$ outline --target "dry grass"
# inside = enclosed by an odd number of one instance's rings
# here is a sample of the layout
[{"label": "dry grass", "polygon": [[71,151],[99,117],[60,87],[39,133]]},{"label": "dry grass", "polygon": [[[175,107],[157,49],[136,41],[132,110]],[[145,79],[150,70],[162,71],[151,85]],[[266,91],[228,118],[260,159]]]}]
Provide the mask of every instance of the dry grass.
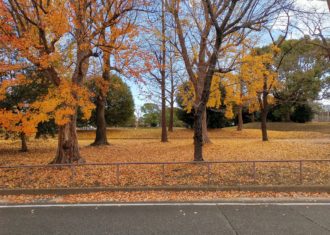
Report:
[{"label": "dry grass", "polygon": [[[247,129],[242,132],[238,132],[233,128],[227,128],[220,130],[211,130],[210,135],[214,144],[206,145],[204,149],[204,158],[209,161],[262,160],[330,159],[330,148],[329,123],[319,124],[281,124],[270,124],[270,142],[264,142],[260,140],[260,131],[253,128],[255,124],[250,124]],[[192,130],[178,129],[170,135],[170,142],[161,144],[158,138],[160,133],[160,129],[111,129],[109,131],[111,146],[91,147],[90,144],[93,139],[93,132],[80,132],[79,136],[82,156],[89,162],[107,163],[122,162],[163,162],[174,161],[179,162],[192,160],[193,154]],[[116,170],[114,166],[84,167],[76,167],[76,173],[72,180],[71,169],[42,169],[0,170],[0,186],[12,188],[22,187],[27,188],[36,188],[82,186],[103,186],[116,185]],[[253,170],[251,164],[244,164],[228,165],[223,164],[212,166],[210,184],[234,185],[241,184],[299,184],[299,166],[295,163],[265,165],[258,163],[257,168],[256,181],[253,180]],[[18,150],[19,141],[0,141],[0,165],[41,164],[48,164],[55,155],[57,141],[53,139],[47,140],[33,140],[29,142],[30,152],[21,154]],[[190,164],[181,165],[166,166],[165,183],[169,185],[182,185],[203,184],[207,183],[207,166]],[[162,185],[161,166],[132,166],[122,166],[120,170],[120,186],[135,185]],[[310,184],[330,184],[330,164],[305,163],[304,168],[304,175],[303,182]]]},{"label": "dry grass", "polygon": [[[315,138],[330,138],[330,123],[324,122],[326,123],[310,123],[306,124],[292,123],[268,123],[268,131],[270,139],[276,139]],[[112,128],[108,130],[108,135],[110,139],[148,139],[160,139],[161,130],[158,128],[141,128],[137,129],[131,128]],[[236,127],[232,127],[220,129],[213,129],[209,130],[209,136],[214,139],[215,138],[261,138],[260,125],[259,123],[250,123],[243,125],[245,129],[241,132],[236,132]],[[193,138],[193,131],[189,129],[178,128],[172,133],[168,133],[170,139]],[[92,139],[96,136],[94,131],[79,131],[79,138],[82,140],[87,140]]]},{"label": "dry grass", "polygon": [[[268,130],[272,131],[293,132],[307,132],[309,133],[313,132],[317,132],[326,134],[330,135],[330,123],[328,122],[313,122],[304,124],[300,123],[294,123],[274,122],[270,122],[266,125],[268,125]],[[258,129],[259,127],[259,123],[248,123],[250,124],[245,124],[245,128],[248,129]]]},{"label": "dry grass", "polygon": [[[260,129],[251,129],[257,126],[255,123],[246,125],[246,129],[241,132],[237,132],[234,128],[226,128],[219,130],[210,130],[209,134],[213,143],[205,146],[204,151],[205,160],[213,161],[222,160],[276,160],[299,159],[330,159],[330,123],[311,123],[307,124],[283,123],[269,123],[269,132],[270,142],[262,142],[260,139]],[[111,146],[94,147],[88,146],[93,142],[94,131],[89,131],[79,132],[79,141],[82,156],[89,162],[145,162],[188,161],[192,160],[193,150],[192,130],[184,129],[176,129],[174,133],[169,133],[169,143],[160,143],[159,139],[160,133],[160,129],[131,129],[110,129],[108,135],[110,139]],[[31,139],[28,144],[30,149],[28,153],[22,153],[18,151],[20,141],[0,140],[0,165],[37,164],[46,164],[54,158],[57,143],[57,139],[37,140]]]}]

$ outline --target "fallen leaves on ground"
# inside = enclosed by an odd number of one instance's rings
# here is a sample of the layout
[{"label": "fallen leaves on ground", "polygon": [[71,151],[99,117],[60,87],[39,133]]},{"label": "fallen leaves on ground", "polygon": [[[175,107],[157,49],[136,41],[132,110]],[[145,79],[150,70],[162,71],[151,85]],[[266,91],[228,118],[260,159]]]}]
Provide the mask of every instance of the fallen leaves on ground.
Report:
[{"label": "fallen leaves on ground", "polygon": [[[211,165],[208,176],[208,165],[190,163],[193,156],[193,145],[191,137],[183,139],[172,139],[167,143],[161,143],[156,139],[110,139],[111,146],[93,147],[89,146],[93,139],[80,139],[81,153],[88,163],[105,163],[160,162],[190,162],[186,164],[165,165],[163,174],[163,165],[121,165],[118,170],[115,165],[105,166],[79,166],[73,167],[4,169],[0,169],[0,188],[38,188],[71,187],[136,186],[179,185],[199,185],[203,184],[220,185],[277,185],[284,184],[288,185],[301,184],[330,184],[330,162],[317,163],[311,162],[303,164],[302,179],[300,179],[300,170],[299,162],[289,163],[257,163],[255,174],[251,163],[226,163]],[[204,160],[209,161],[242,161],[265,160],[301,160],[330,159],[330,140],[325,133],[319,130],[327,129],[330,125],[312,124],[292,124],[293,131],[276,131],[277,137],[271,132],[271,141],[263,142],[253,136],[258,130],[253,129],[237,132],[232,128],[210,131],[210,136],[219,137],[211,139],[213,143],[205,146],[204,151]],[[46,165],[54,158],[57,142],[54,138],[46,140],[33,140],[29,141],[30,152],[22,153],[17,150],[19,141],[0,141],[0,165]],[[119,136],[126,138],[158,135],[160,129],[110,129],[110,137]],[[192,136],[192,130],[179,129],[170,135],[178,137]],[[283,124],[273,124],[275,130],[283,129]],[[295,139],[295,135],[301,135],[305,138]],[[93,134],[95,132],[85,132],[78,135],[83,135],[87,133]],[[315,131],[302,131],[306,129]],[[288,136],[284,140],[282,136]]]},{"label": "fallen leaves on ground", "polygon": [[216,200],[235,199],[258,198],[282,198],[286,199],[321,198],[330,198],[330,193],[317,193],[295,192],[254,192],[232,191],[182,191],[178,192],[164,191],[134,191],[132,192],[103,192],[79,194],[59,195],[53,195],[49,194],[45,195],[16,195],[0,196],[0,202],[3,203],[71,203],[94,202],[150,202],[173,201],[209,201]]},{"label": "fallen leaves on ground", "polygon": [[[271,122],[267,124],[268,128],[268,134],[271,139],[291,139],[330,138],[330,122],[318,123],[307,123],[303,124],[299,123],[273,123]],[[244,125],[243,131],[237,131],[235,127],[230,127],[219,129],[209,129],[208,132],[210,138],[249,138],[254,138],[261,139],[260,123],[256,122],[254,123],[249,123]],[[159,139],[161,134],[161,128],[109,128],[107,132],[109,139],[151,139],[149,138]],[[169,139],[193,139],[193,132],[191,129],[181,128],[175,128],[174,132],[168,132]],[[95,139],[95,131],[79,131],[79,139],[82,140]]]},{"label": "fallen leaves on ground", "polygon": [[[330,159],[330,138],[328,139],[311,139],[271,140],[268,142],[264,142],[254,139],[213,139],[211,144],[206,145],[204,149],[204,159],[208,161],[227,160],[235,161],[238,160],[285,160],[308,159]],[[171,140],[167,143],[161,143],[157,140],[110,140],[112,145],[108,146],[93,147],[89,146],[92,140],[86,140],[80,141],[80,148],[81,154],[89,163],[94,162],[143,162],[192,161],[193,155],[193,143],[192,139],[187,139]],[[29,146],[31,150],[27,153],[22,153],[18,151],[18,143],[8,141],[0,143],[0,165],[30,165],[47,164],[55,157],[57,141],[53,139],[48,140],[30,141]]]},{"label": "fallen leaves on ground", "polygon": [[189,163],[185,164],[165,165],[164,168],[160,165],[121,165],[118,169],[115,165],[105,166],[86,166],[64,167],[40,168],[0,169],[0,184],[2,188],[56,188],[79,187],[100,187],[133,186],[137,187],[142,186],[195,186],[202,185],[223,186],[248,185],[330,185],[330,162],[319,163],[309,162],[303,164],[301,179],[300,176],[299,163],[283,163],[256,163],[256,169],[255,174],[251,163],[225,163],[208,165],[204,164]]}]

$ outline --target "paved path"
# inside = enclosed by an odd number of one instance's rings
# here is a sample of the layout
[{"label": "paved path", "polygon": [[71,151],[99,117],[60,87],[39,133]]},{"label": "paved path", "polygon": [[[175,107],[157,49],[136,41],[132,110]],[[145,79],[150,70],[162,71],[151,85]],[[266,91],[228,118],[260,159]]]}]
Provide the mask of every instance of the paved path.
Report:
[{"label": "paved path", "polygon": [[103,234],[168,234],[172,235],[177,234],[183,235],[188,234],[260,234],[264,235],[269,234],[330,234],[330,203],[320,203],[316,204],[310,203],[246,203],[210,203],[204,204],[200,203],[194,204],[179,203],[177,204],[166,203],[162,204],[100,204],[74,205],[26,206],[22,207],[0,206],[0,235],[21,234],[27,235],[76,234],[82,235]]}]

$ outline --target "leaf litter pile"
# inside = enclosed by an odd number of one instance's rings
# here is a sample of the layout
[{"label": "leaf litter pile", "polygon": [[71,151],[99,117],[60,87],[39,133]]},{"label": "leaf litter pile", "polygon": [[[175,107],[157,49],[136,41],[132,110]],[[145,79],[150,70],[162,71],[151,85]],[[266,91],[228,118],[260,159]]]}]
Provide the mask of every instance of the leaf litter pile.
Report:
[{"label": "leaf litter pile", "polygon": [[[205,164],[195,164],[191,162],[193,154],[192,131],[180,128],[170,135],[170,142],[163,144],[157,139],[147,139],[159,136],[159,129],[110,129],[109,134],[111,146],[93,147],[89,146],[93,139],[93,132],[79,132],[81,153],[88,163],[123,163],[146,162],[150,163],[161,162],[177,162],[171,165],[153,164],[143,165],[139,164],[125,165],[109,165],[61,167],[0,169],[0,188],[52,188],[79,187],[140,186],[222,185],[226,186],[235,185],[295,185],[299,184],[312,185],[330,185],[330,162],[304,162],[302,166],[302,175],[300,175],[300,167],[299,162],[267,163],[258,162],[254,165],[250,162],[213,164],[209,166]],[[303,160],[330,159],[330,137],[327,132],[323,132],[324,127],[320,128],[321,132],[315,127],[301,131],[295,125],[292,131],[270,130],[270,141],[265,143],[259,140],[260,131],[255,129],[247,129],[242,132],[237,132],[232,128],[210,131],[210,135],[213,143],[204,147],[204,157],[206,161],[242,161],[265,160]],[[53,159],[57,143],[55,138],[47,140],[29,140],[29,153],[21,153],[17,150],[19,145],[19,141],[0,140],[0,166],[27,165],[46,165]],[[184,164],[178,162],[189,162]]]}]

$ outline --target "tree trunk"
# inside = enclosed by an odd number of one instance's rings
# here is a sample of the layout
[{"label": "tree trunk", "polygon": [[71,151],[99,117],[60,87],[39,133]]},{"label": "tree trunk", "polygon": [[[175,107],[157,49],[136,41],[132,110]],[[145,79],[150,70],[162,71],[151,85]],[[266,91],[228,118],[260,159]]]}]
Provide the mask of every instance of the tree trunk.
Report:
[{"label": "tree trunk", "polygon": [[[76,126],[77,112],[78,107],[75,107],[75,113],[70,116],[70,121],[64,125],[59,126],[58,135],[58,141],[57,152],[55,157],[51,164],[61,164],[80,163],[84,163],[85,161],[81,156],[79,150],[78,139],[76,130]],[[78,86],[81,86],[86,77],[89,66],[89,57],[93,55],[91,55],[91,48],[82,47],[82,45],[91,45],[87,38],[85,34],[86,32],[84,31],[86,28],[83,23],[85,19],[84,18],[85,15],[79,12],[77,16],[75,35],[76,40],[77,38],[76,62],[76,66],[71,79],[72,83]],[[72,90],[72,94],[75,99],[77,99],[77,94]],[[56,73],[55,69],[53,72]]]},{"label": "tree trunk", "polygon": [[260,95],[259,94],[258,101],[260,106],[261,116],[261,125],[262,137],[262,141],[268,141],[267,126],[267,117],[269,108],[268,105],[268,96],[269,92],[268,91],[267,79],[268,78],[264,77],[263,90]]},{"label": "tree trunk", "polygon": [[79,150],[77,134],[76,129],[76,115],[72,115],[71,118],[70,122],[62,126],[59,126],[58,137],[58,142],[57,151],[55,159],[50,163],[52,164],[68,164],[76,162],[79,163],[84,163],[85,161],[81,156]]},{"label": "tree trunk", "polygon": [[161,104],[161,123],[162,129],[161,138],[161,142],[166,142],[168,141],[167,136],[166,117],[166,85],[165,81],[166,77],[166,50],[165,28],[165,7],[164,0],[162,2],[162,17],[161,15],[162,21],[162,43],[161,47],[162,55],[162,59],[161,64],[162,62],[161,71]]},{"label": "tree trunk", "polygon": [[254,111],[251,115],[251,122],[255,122],[255,114]]},{"label": "tree trunk", "polygon": [[195,112],[194,117],[194,161],[203,161],[203,155],[202,148],[204,143],[203,138],[203,112]]},{"label": "tree trunk", "polygon": [[267,112],[266,110],[262,110],[261,113],[261,124],[262,136],[262,140],[264,141],[268,141],[267,126]]},{"label": "tree trunk", "polygon": [[291,120],[291,116],[290,118],[291,113],[290,115],[290,110],[286,110],[285,117],[285,122],[290,122]]},{"label": "tree trunk", "polygon": [[105,113],[105,99],[102,94],[97,97],[96,106],[96,123],[97,127],[96,132],[96,136],[94,142],[91,144],[92,146],[109,145],[107,138],[106,126]]},{"label": "tree trunk", "polygon": [[38,130],[35,136],[35,139],[40,139],[41,135],[41,134]]},{"label": "tree trunk", "polygon": [[171,80],[170,81],[171,85],[170,96],[170,112],[169,129],[168,127],[169,132],[173,132],[174,122],[174,99],[175,89],[174,84],[173,67],[173,58],[174,57],[170,56],[170,76]]},{"label": "tree trunk", "polygon": [[206,108],[205,108],[202,115],[202,127],[203,139],[203,143],[206,144],[212,143],[209,137],[208,138],[207,123],[207,115]]},{"label": "tree trunk", "polygon": [[8,132],[6,132],[5,135],[5,140],[7,140],[11,137],[10,136]]},{"label": "tree trunk", "polygon": [[237,116],[238,114],[238,120],[237,131],[242,131],[243,127],[243,118],[242,114],[243,106],[241,105],[238,106],[238,111]]},{"label": "tree trunk", "polygon": [[27,152],[28,150],[27,144],[26,137],[25,133],[22,132],[20,135],[21,143],[21,147],[20,151],[23,152]]},{"label": "tree trunk", "polygon": [[[104,87],[101,87],[96,101],[96,125],[97,127],[96,132],[96,136],[94,142],[90,145],[95,146],[109,145],[107,138],[106,124],[105,113],[106,98],[109,90],[107,86],[105,90]],[[107,50],[103,51],[103,57],[102,78],[105,82],[110,80],[110,54]],[[105,41],[106,39],[104,34],[102,34],[103,40]]]},{"label": "tree trunk", "polygon": [[170,112],[169,126],[168,129],[169,132],[173,132],[174,120],[174,100],[172,103],[172,99],[174,98],[171,97]]},{"label": "tree trunk", "polygon": [[[166,104],[165,91],[165,87],[163,88],[164,83],[162,82],[162,101],[161,118],[161,124],[162,128],[161,137],[161,142],[167,142],[168,140],[167,135],[166,118]],[[162,80],[163,81],[163,77]]]}]

